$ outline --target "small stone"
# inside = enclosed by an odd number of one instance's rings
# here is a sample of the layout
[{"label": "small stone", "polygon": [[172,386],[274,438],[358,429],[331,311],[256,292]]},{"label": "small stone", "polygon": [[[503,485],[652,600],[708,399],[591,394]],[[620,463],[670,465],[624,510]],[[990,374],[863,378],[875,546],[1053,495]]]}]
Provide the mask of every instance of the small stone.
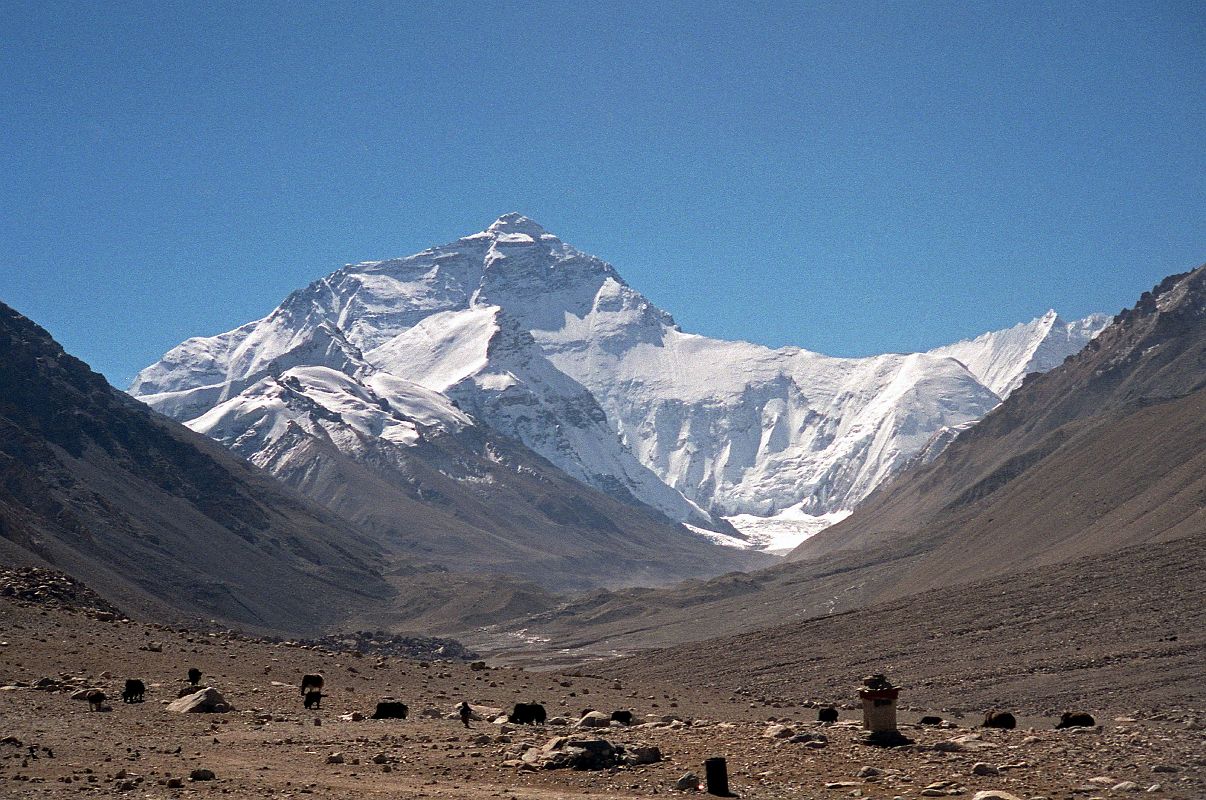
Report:
[{"label": "small stone", "polygon": [[763,733],[761,737],[779,739],[788,738],[794,735],[794,731],[785,725],[777,724],[769,726]]},{"label": "small stone", "polygon": [[693,791],[699,789],[700,781],[698,775],[692,772],[687,772],[678,779],[674,785],[675,789],[681,791]]},{"label": "small stone", "polygon": [[197,782],[215,780],[215,773],[211,770],[203,768],[200,768],[190,771],[190,780]]},{"label": "small stone", "polygon": [[972,800],[1022,800],[1018,796],[1011,793],[999,790],[978,791],[972,798]]},{"label": "small stone", "polygon": [[328,755],[326,759],[326,764],[343,764],[345,761],[344,755],[340,752],[335,752]]},{"label": "small stone", "polygon": [[863,778],[877,777],[882,774],[880,770],[871,766],[863,766],[857,773],[856,777]]},{"label": "small stone", "polygon": [[168,778],[165,785],[169,788],[183,788],[184,782],[182,778],[177,777],[173,778]]},{"label": "small stone", "polygon": [[986,762],[976,762],[972,768],[972,773],[981,776],[993,776],[998,775],[1000,771],[997,766]]},{"label": "small stone", "polygon": [[1142,791],[1142,787],[1137,783],[1133,781],[1123,781],[1113,785],[1110,789],[1111,792],[1137,792]]}]

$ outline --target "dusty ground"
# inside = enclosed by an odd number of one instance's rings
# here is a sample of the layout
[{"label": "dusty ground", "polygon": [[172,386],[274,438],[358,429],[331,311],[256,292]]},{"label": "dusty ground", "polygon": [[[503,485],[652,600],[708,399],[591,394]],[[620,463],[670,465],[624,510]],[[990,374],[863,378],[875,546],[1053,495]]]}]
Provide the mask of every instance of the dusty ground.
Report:
[{"label": "dusty ground", "polygon": [[[1002,788],[1024,798],[1109,797],[1113,786],[1128,780],[1154,797],[1206,797],[1204,734],[1185,712],[1145,715],[1137,720],[1102,718],[1103,728],[1057,733],[1048,719],[1023,719],[1018,731],[973,731],[970,716],[951,729],[903,727],[923,748],[884,750],[861,744],[857,725],[818,728],[814,709],[700,688],[683,689],[655,680],[618,686],[611,677],[583,677],[504,668],[473,672],[468,665],[365,658],[216,635],[171,631],[134,622],[103,622],[77,612],[0,597],[0,736],[18,739],[0,745],[0,797],[60,797],[114,793],[135,796],[329,797],[542,798],[678,796],[673,782],[711,756],[727,756],[733,790],[742,797],[922,797]],[[687,725],[606,729],[600,734],[615,744],[657,744],[666,759],[661,763],[599,771],[544,770],[527,773],[501,763],[524,740],[537,744],[570,731],[566,727],[520,728],[477,722],[467,731],[455,720],[420,718],[423,708],[449,710],[463,698],[497,707],[532,698],[544,702],[552,715],[574,716],[585,707],[634,710],[638,718],[681,717]],[[166,711],[192,665],[238,709],[228,714],[178,714]],[[126,677],[140,677],[150,686],[146,701],[95,713],[69,695],[75,686],[99,686],[116,700]],[[339,716],[352,711],[369,712],[384,695],[408,702],[412,716],[405,721],[344,721]],[[320,672],[328,678],[322,711],[304,711],[296,685],[304,672]],[[770,718],[784,719],[796,732],[821,733],[829,739],[825,747],[762,737]],[[970,735],[957,752],[941,752],[928,747]],[[193,782],[187,778],[194,768],[211,769],[217,779]],[[998,775],[973,775],[976,761],[999,767]],[[31,688],[42,677],[64,682],[60,690]],[[911,707],[900,716],[907,724],[925,710]],[[327,764],[328,754],[342,752],[345,764]],[[878,768],[880,775],[857,778],[862,767]],[[184,777],[182,788],[168,788],[168,777]],[[841,717],[852,724],[856,714],[847,708]],[[154,642],[162,645],[161,653],[143,649]]]}]

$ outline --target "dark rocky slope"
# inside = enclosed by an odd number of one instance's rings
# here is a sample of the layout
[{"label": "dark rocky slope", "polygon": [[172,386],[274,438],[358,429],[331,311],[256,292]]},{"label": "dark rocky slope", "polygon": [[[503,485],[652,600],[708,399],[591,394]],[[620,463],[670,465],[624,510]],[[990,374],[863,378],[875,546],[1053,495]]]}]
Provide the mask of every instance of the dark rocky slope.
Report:
[{"label": "dark rocky slope", "polygon": [[261,629],[308,632],[322,629],[367,606],[387,602],[394,592],[377,571],[377,549],[354,526],[286,489],[260,470],[230,455],[219,445],[163,417],[115,389],[82,362],[65,353],[46,331],[5,305],[0,305],[0,560],[8,564],[53,565],[81,579],[126,611],[165,617],[215,617]]}]

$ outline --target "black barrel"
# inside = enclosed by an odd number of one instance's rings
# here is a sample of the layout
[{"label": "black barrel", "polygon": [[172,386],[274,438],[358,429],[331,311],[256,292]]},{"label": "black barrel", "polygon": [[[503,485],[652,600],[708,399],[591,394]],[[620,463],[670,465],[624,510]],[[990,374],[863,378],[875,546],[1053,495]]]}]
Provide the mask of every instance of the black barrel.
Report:
[{"label": "black barrel", "polygon": [[728,783],[726,759],[721,757],[707,758],[704,764],[706,777],[706,789],[708,794],[723,797],[731,797]]}]

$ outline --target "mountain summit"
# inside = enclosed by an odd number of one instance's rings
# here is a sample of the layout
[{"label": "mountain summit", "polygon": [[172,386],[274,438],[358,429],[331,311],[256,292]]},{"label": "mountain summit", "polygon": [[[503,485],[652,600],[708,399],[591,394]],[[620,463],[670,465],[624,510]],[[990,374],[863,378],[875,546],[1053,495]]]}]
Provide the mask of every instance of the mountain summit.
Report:
[{"label": "mountain summit", "polygon": [[[1066,329],[1037,322],[954,346],[951,352],[892,354],[859,359],[833,358],[803,350],[717,340],[680,331],[672,317],[627,284],[610,264],[573,248],[521,214],[509,213],[482,231],[406,258],[350,264],[294,293],[268,316],[217,336],[186,341],[139,374],[130,392],[162,411],[233,446],[232,432],[208,428],[209,412],[264,380],[296,367],[325,367],[359,382],[373,381],[378,397],[393,405],[382,384],[437,393],[476,424],[520,442],[571,476],[618,499],[643,503],[730,545],[749,546],[723,519],[786,514],[801,521],[777,547],[791,547],[818,515],[844,513],[946,431],[959,429],[987,414],[1024,372],[1076,351],[1105,323],[1095,317]],[[747,525],[753,545],[767,544],[757,522]]]},{"label": "mountain summit", "polygon": [[490,233],[511,233],[522,234],[538,238],[547,234],[546,230],[533,220],[517,212],[508,212],[500,217],[485,230]]}]

